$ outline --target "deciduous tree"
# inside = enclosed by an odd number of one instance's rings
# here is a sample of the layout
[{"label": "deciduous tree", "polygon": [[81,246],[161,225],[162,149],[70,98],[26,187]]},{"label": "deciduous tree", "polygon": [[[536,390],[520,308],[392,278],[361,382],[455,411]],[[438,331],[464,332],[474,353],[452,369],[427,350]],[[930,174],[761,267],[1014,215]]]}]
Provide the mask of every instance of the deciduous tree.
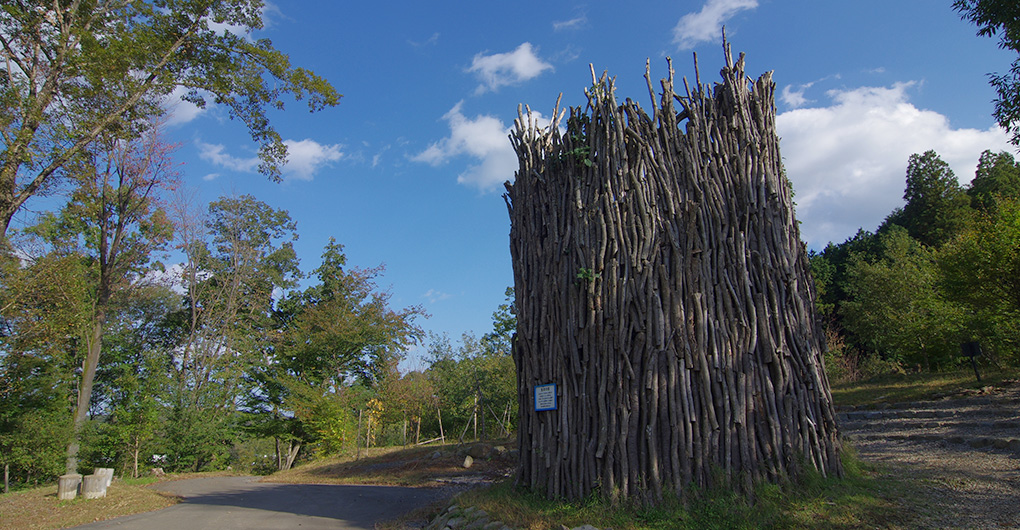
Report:
[{"label": "deciduous tree", "polygon": [[330,84],[312,72],[292,66],[287,56],[275,49],[267,39],[250,39],[250,32],[263,27],[263,0],[94,0],[20,0],[4,3],[0,13],[0,130],[4,146],[0,154],[0,235],[5,235],[12,217],[28,199],[46,187],[68,164],[103,134],[129,131],[138,125],[138,118],[159,115],[161,102],[176,89],[183,89],[186,100],[204,107],[207,99],[227,108],[231,117],[243,121],[254,140],[260,144],[261,171],[277,179],[287,150],[266,116],[266,108],[282,108],[284,93],[307,99],[311,111],[338,104],[340,96]]},{"label": "deciduous tree", "polygon": [[914,241],[902,227],[893,227],[879,236],[879,243],[883,249],[880,260],[870,262],[860,257],[852,258],[848,273],[848,299],[842,305],[844,326],[861,342],[883,355],[897,361],[922,365],[925,370],[948,366],[958,353],[963,314],[959,305],[951,303],[943,293],[934,251]]},{"label": "deciduous tree", "polygon": [[1020,4],[1010,0],[955,0],[952,7],[960,14],[962,18],[975,24],[978,28],[977,35],[987,37],[999,37],[999,48],[1018,52],[1018,58],[1011,64],[1009,72],[1004,74],[996,73],[989,74],[990,83],[996,90],[998,97],[995,101],[994,115],[1000,126],[1011,134],[1013,144],[1020,146]]},{"label": "deciduous tree", "polygon": [[1020,199],[1000,200],[994,211],[984,213],[972,227],[941,250],[939,260],[951,298],[969,308],[968,329],[970,336],[965,339],[981,339],[989,353],[995,354],[1014,365],[1020,358]]},{"label": "deciduous tree", "polygon": [[102,355],[103,339],[107,319],[114,309],[115,297],[124,295],[138,284],[139,277],[149,269],[151,254],[165,247],[172,235],[172,227],[160,204],[161,194],[175,187],[178,179],[170,157],[175,147],[161,140],[159,126],[148,129],[142,136],[124,138],[107,134],[94,143],[69,167],[76,185],[70,201],[59,214],[48,214],[33,230],[61,253],[80,253],[85,258],[92,297],[89,332],[85,337],[86,356],[83,363],[74,416],[75,437],[68,446],[67,473],[76,473],[79,444],[78,435],[88,416],[96,371]]}]

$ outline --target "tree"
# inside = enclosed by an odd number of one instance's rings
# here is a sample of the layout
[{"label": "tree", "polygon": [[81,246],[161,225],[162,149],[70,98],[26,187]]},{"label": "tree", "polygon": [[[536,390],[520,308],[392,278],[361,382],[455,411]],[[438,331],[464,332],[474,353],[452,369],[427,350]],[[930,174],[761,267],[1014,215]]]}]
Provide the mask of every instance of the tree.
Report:
[{"label": "tree", "polygon": [[493,321],[493,330],[483,335],[482,342],[487,351],[504,355],[511,355],[513,337],[516,329],[516,321],[515,296],[513,287],[507,287],[505,291],[505,300],[492,315]]},{"label": "tree", "polygon": [[49,252],[39,257],[22,259],[0,257],[0,301],[0,417],[0,464],[10,467],[16,482],[29,483],[35,480],[49,480],[63,473],[62,455],[66,455],[67,442],[71,431],[72,401],[77,384],[75,369],[81,365],[83,337],[87,329],[89,294],[84,263],[80,256]]},{"label": "tree", "polygon": [[[1010,0],[954,0],[953,7],[963,18],[978,26],[977,36],[992,37],[999,36],[999,45],[1001,49],[1012,50],[1020,54],[1020,5]],[[1008,73],[1004,74],[993,73],[989,75],[990,84],[996,89],[998,97],[994,102],[994,116],[1001,127],[1011,134],[1011,142],[1020,147],[1020,57],[1014,60]]]},{"label": "tree", "polygon": [[959,343],[963,314],[959,305],[951,303],[944,295],[934,251],[920,244],[909,236],[905,229],[897,226],[880,235],[879,243],[883,249],[880,260],[870,262],[858,256],[852,257],[848,272],[848,299],[844,301],[841,309],[845,328],[862,344],[894,361],[922,365],[925,370],[949,366],[958,355]]},{"label": "tree", "polygon": [[966,224],[969,214],[969,198],[963,191],[953,171],[934,151],[929,150],[922,154],[914,154],[910,156],[906,174],[906,185],[904,196],[906,203],[902,210],[890,216],[889,222],[904,226],[912,237],[927,246],[937,247],[947,241]]},{"label": "tree", "polygon": [[974,178],[966,190],[971,199],[971,206],[976,210],[984,212],[993,212],[999,201],[1004,199],[1011,200],[1020,199],[1020,166],[1009,153],[1005,152],[994,154],[988,150],[984,150],[980,155],[977,169]]},{"label": "tree", "polygon": [[111,316],[104,338],[104,361],[97,374],[93,399],[101,405],[107,419],[104,425],[114,443],[114,448],[127,474],[137,477],[141,453],[157,436],[170,382],[173,343],[166,341],[165,321],[168,314],[177,309],[181,296],[164,286],[152,285],[135,291],[132,297]]},{"label": "tree", "polygon": [[1015,364],[1020,360],[1020,199],[1002,199],[993,211],[984,213],[975,224],[942,250],[939,261],[950,297],[968,308],[968,340],[978,339],[985,343],[986,351]]},{"label": "tree", "polygon": [[180,287],[185,292],[182,306],[170,316],[176,343],[170,390],[170,411],[166,428],[173,433],[165,442],[174,467],[197,469],[215,466],[226,459],[240,421],[237,408],[249,390],[251,367],[267,364],[266,346],[272,339],[272,312],[278,293],[294,287],[301,276],[293,243],[297,238],[296,225],[286,211],[275,209],[249,195],[222,198],[210,204],[205,214],[196,213],[186,199],[180,198],[173,204],[172,213],[176,227],[176,246],[183,251],[186,261],[178,270]]},{"label": "tree", "polygon": [[278,180],[287,149],[266,116],[266,108],[283,108],[282,94],[290,93],[297,99],[307,98],[310,111],[338,104],[340,96],[330,84],[307,69],[292,67],[287,56],[275,49],[267,39],[251,40],[247,34],[263,27],[263,0],[141,0],[22,0],[4,3],[0,16],[0,132],[5,144],[0,156],[0,236],[5,235],[12,217],[30,197],[45,189],[62,170],[104,133],[137,131],[139,119],[161,115],[160,103],[176,89],[184,89],[184,99],[204,107],[207,98],[228,108],[231,117],[243,121],[253,140],[260,144],[261,171]]},{"label": "tree", "polygon": [[152,253],[165,247],[172,235],[172,226],[160,204],[160,193],[176,187],[176,176],[170,156],[174,148],[161,140],[158,127],[153,127],[140,137],[103,136],[70,167],[77,185],[68,204],[59,215],[49,214],[32,230],[63,253],[77,252],[85,256],[93,298],[90,314],[90,331],[85,338],[86,352],[74,416],[74,436],[68,447],[67,473],[76,473],[79,444],[78,436],[88,416],[95,376],[102,354],[104,331],[116,297],[136,287],[140,276],[148,270]]},{"label": "tree", "polygon": [[375,279],[382,271],[382,267],[367,269],[347,267],[343,247],[331,238],[323,251],[321,264],[314,272],[318,283],[281,301],[273,311],[275,331],[264,363],[253,371],[252,381],[256,383],[249,398],[248,410],[255,414],[255,426],[273,434],[277,441],[287,443],[288,458],[277,457],[282,469],[290,466],[302,444],[312,441],[316,432],[324,450],[335,451],[350,439],[350,433],[343,434],[341,427],[350,425],[349,419],[319,417],[342,406],[349,390],[358,383],[363,388],[374,388],[403,353],[404,349],[420,339],[422,331],[414,321],[425,313],[419,306],[395,310],[389,307],[390,294],[377,288]]}]

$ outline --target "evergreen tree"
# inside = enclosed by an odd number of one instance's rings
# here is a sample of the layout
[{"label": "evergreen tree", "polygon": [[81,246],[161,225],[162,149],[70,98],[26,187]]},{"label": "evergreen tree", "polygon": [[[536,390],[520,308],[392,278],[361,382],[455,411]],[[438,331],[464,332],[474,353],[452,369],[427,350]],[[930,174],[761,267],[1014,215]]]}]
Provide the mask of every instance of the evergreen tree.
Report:
[{"label": "evergreen tree", "polygon": [[969,198],[964,193],[955,175],[947,163],[940,158],[934,151],[929,150],[922,154],[912,154],[909,160],[906,175],[906,186],[903,198],[907,201],[901,212],[890,217],[890,222],[904,226],[912,238],[927,246],[936,248],[947,241],[966,224],[969,214]]}]

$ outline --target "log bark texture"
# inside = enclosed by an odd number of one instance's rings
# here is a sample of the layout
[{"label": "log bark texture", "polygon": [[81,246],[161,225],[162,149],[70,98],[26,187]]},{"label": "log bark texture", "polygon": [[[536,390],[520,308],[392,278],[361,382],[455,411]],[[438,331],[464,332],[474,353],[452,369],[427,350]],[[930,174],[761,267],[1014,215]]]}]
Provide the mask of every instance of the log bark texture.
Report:
[{"label": "log bark texture", "polygon": [[[779,481],[809,465],[827,475],[842,473],[835,416],[823,364],[824,340],[814,308],[813,286],[775,133],[774,85],[769,72],[754,81],[745,76],[743,53],[734,64],[728,45],[721,84],[687,86],[680,95],[674,91],[672,63],[657,100],[646,65],[646,78],[654,110],[650,116],[630,99],[618,105],[612,78],[594,76],[585,108],[571,108],[563,132],[558,102],[551,125],[540,125],[529,111],[521,111],[510,137],[520,161],[514,184],[506,183],[516,298],[517,332],[513,351],[518,370],[520,461],[516,481],[550,497],[580,499],[597,490],[603,495],[654,503],[670,493],[685,497],[691,485],[704,487],[721,482],[749,494],[758,481]],[[534,385],[557,383],[557,410],[536,412],[532,402]]]}]

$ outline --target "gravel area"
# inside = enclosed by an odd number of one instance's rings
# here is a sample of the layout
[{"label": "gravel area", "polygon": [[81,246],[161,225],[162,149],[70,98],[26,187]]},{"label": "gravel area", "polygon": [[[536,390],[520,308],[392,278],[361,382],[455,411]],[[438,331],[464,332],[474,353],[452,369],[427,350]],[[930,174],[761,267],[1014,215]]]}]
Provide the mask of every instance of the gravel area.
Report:
[{"label": "gravel area", "polygon": [[844,434],[856,448],[862,460],[880,463],[892,475],[909,480],[918,487],[920,498],[908,501],[918,505],[918,517],[913,523],[919,528],[1020,528],[1020,389],[1019,385],[1002,390],[989,390],[983,395],[959,396],[924,402],[897,404],[878,410],[842,410],[841,417]]}]

